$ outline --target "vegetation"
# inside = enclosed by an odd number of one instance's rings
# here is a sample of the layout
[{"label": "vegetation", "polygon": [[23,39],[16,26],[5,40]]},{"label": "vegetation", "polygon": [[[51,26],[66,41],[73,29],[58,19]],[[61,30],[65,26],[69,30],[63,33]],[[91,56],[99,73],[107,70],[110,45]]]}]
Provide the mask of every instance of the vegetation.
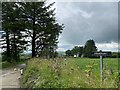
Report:
[{"label": "vegetation", "polygon": [[[24,63],[26,58],[27,61],[28,59],[27,67],[26,68],[22,77],[21,84],[22,87],[33,88],[81,88],[79,87],[88,88],[116,88],[118,83],[118,63],[117,59],[119,57],[119,53],[114,53],[112,54],[116,57],[117,55],[117,58],[106,58],[104,60],[104,80],[102,81],[99,74],[99,60],[95,58],[93,59],[87,57],[92,57],[92,53],[97,51],[94,40],[88,40],[85,45],[84,47],[80,47],[76,46],[71,50],[67,50],[66,53],[67,56],[72,56],[77,55],[79,56],[83,55],[88,58],[53,58],[55,57],[60,54],[62,54],[56,52],[59,34],[62,33],[63,27],[64,29],[63,24],[61,25],[58,23],[55,17],[54,9],[51,8],[54,3],[47,5],[44,1],[42,2],[3,2],[2,5],[2,31],[0,28],[0,30],[2,34],[2,39],[0,39],[1,44],[0,45],[0,49],[1,47],[4,51],[2,54],[2,58],[4,62],[0,63],[0,66],[2,63],[3,68],[12,67],[16,65],[17,64]],[[31,56],[30,55],[25,56],[23,52],[27,50],[28,46],[30,47],[32,52]],[[28,60],[31,57],[32,57],[32,59]],[[39,58],[34,58],[36,57],[41,57]],[[44,59],[42,58],[45,57]]]},{"label": "vegetation", "polygon": [[5,33],[2,38],[3,38],[3,41],[6,42],[2,44],[2,48],[5,48],[5,50],[2,54],[3,56],[3,60],[7,60],[7,61],[11,62],[11,60],[16,60],[16,61],[20,59],[20,53],[24,51],[22,50],[26,50],[26,48],[25,48],[27,43],[24,38],[26,37],[21,33],[24,32],[23,25],[23,21],[21,19],[21,13],[23,12],[20,12],[20,9],[18,5],[12,2],[13,3],[8,2],[4,2],[3,4],[2,2],[2,29]]},{"label": "vegetation", "polygon": [[[28,65],[24,72],[23,76],[21,81],[22,87],[33,88],[81,88],[117,88],[118,76],[117,68],[118,66],[117,59],[112,59],[108,58],[104,59],[104,79],[102,82],[99,74],[99,59],[80,58],[57,58],[53,60],[51,59],[47,60],[47,59],[38,58],[34,58],[28,61]],[[111,73],[110,71],[110,67],[111,67],[114,73]]]},{"label": "vegetation", "polygon": [[2,57],[0,57],[0,69],[3,69],[16,67],[16,65],[22,64],[27,62],[27,60],[31,58],[31,55],[27,54],[21,54],[20,57],[19,63],[18,61],[16,62],[17,61],[12,61],[12,64],[11,62],[3,61],[2,62]]},{"label": "vegetation", "polygon": [[89,57],[91,57],[93,52],[96,52],[97,50],[97,46],[96,48],[94,40],[88,40],[85,45],[84,50],[84,56]]},{"label": "vegetation", "polygon": [[75,46],[72,50],[68,50],[65,52],[67,56],[71,56],[78,55],[79,58],[82,54],[83,52],[83,47]]},{"label": "vegetation", "polygon": [[31,43],[32,47],[32,57],[34,57],[38,55],[40,56],[44,54],[44,55],[48,56],[48,55],[52,56],[54,54],[54,50],[56,47],[57,42],[59,34],[59,32],[60,34],[63,27],[61,26],[63,25],[59,25],[56,20],[55,17],[54,9],[51,9],[51,7],[54,3],[51,4],[47,6],[46,7],[45,2],[27,2],[23,3],[20,3],[20,6],[22,14],[22,18],[25,23],[22,23],[25,25],[24,29],[26,30],[27,34],[27,35],[32,39],[28,41]]},{"label": "vegetation", "polygon": [[112,52],[112,58],[119,58],[120,56],[120,52]]},{"label": "vegetation", "polygon": [[32,57],[39,56],[53,57],[56,53],[56,51],[55,53],[57,47],[58,37],[61,32],[63,28],[63,25],[58,25],[60,24],[56,21],[55,16],[54,9],[51,9],[51,7],[54,3],[51,4],[47,6],[46,4],[45,6],[45,2],[3,2],[2,5],[2,30],[3,35],[1,40],[0,41],[3,42],[0,46],[3,46],[1,47],[4,51],[2,54],[3,58],[3,62],[5,60],[9,62],[11,62],[14,60],[18,61],[20,59],[20,55],[23,51],[27,49],[27,46],[32,47]]},{"label": "vegetation", "polygon": [[94,40],[88,40],[85,45],[84,47],[75,46],[72,50],[68,50],[65,52],[67,56],[71,56],[78,55],[76,56],[81,57],[83,54],[85,58],[86,57],[92,57],[93,52],[96,52],[97,50],[97,46],[96,48]]},{"label": "vegetation", "polygon": [[26,62],[25,60],[22,60],[18,62],[13,61],[12,63],[10,62],[4,61],[6,62],[1,62],[0,65],[1,66],[0,69],[6,69],[15,68],[17,65],[22,64]]}]

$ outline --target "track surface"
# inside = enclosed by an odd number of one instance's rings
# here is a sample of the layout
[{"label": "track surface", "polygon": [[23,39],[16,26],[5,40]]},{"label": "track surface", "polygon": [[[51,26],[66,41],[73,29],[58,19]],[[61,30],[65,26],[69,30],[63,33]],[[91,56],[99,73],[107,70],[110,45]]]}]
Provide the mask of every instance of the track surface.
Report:
[{"label": "track surface", "polygon": [[20,88],[19,80],[21,76],[20,71],[18,66],[17,70],[14,70],[14,68],[6,69],[0,70],[0,89],[3,88]]}]

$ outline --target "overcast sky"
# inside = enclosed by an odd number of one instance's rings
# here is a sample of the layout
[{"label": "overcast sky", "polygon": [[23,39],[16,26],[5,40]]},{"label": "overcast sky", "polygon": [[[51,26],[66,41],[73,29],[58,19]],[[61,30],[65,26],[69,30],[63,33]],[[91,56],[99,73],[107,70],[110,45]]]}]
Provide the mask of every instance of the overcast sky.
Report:
[{"label": "overcast sky", "polygon": [[[77,45],[84,46],[86,41],[90,39],[93,39],[95,42],[98,49],[98,50],[117,51],[118,51],[118,5],[117,1],[119,0],[106,0],[108,2],[105,2],[105,0],[84,0],[84,3],[83,0],[60,0],[50,0],[50,2],[56,1],[55,2],[54,7],[56,8],[55,13],[56,13],[56,17],[58,21],[60,24],[64,24],[65,28],[64,28],[62,33],[59,38],[58,49],[58,51],[64,51],[72,48]],[[97,1],[102,1],[104,2],[95,2]],[[110,2],[110,1],[114,1],[115,2]],[[48,1],[49,3],[49,0]]]},{"label": "overcast sky", "polygon": [[58,51],[65,51],[65,50],[73,48],[73,46],[77,45],[84,46],[85,42],[90,39],[93,39],[96,43],[97,48],[98,46],[98,50],[117,51],[118,49],[118,3],[116,2],[56,2],[54,6],[56,9],[56,17],[59,23],[63,23],[65,27],[63,30],[63,31],[59,38],[58,49]]}]

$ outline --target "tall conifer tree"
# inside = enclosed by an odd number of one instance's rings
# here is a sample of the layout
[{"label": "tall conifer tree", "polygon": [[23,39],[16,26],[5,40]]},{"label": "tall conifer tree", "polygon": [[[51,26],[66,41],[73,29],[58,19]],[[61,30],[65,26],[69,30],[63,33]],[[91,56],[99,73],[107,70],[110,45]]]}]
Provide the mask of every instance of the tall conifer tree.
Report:
[{"label": "tall conifer tree", "polygon": [[56,21],[54,12],[54,8],[53,10],[50,10],[51,6],[55,3],[53,3],[47,6],[45,6],[45,2],[27,2],[25,3],[20,3],[21,9],[23,13],[24,23],[26,27],[25,27],[27,34],[31,37],[32,53],[32,57],[35,57],[37,55],[41,55],[46,52],[47,54],[48,55],[47,51],[48,52],[50,52],[49,54],[49,56],[51,52],[52,53],[57,45],[57,43],[58,37],[61,32],[62,28],[63,30],[63,25],[59,25]]},{"label": "tall conifer tree", "polygon": [[19,54],[24,50],[26,46],[24,45],[27,43],[24,38],[25,35],[23,35],[24,28],[22,22],[23,24],[23,22],[21,18],[21,12],[19,6],[20,5],[18,5],[14,2],[3,2],[2,5],[2,30],[4,30],[5,34],[3,38],[4,38],[5,44],[4,42],[3,48],[6,48],[6,50],[7,51],[3,52],[3,57],[6,57],[3,59],[8,59],[8,61],[15,60],[17,61],[19,58]]}]

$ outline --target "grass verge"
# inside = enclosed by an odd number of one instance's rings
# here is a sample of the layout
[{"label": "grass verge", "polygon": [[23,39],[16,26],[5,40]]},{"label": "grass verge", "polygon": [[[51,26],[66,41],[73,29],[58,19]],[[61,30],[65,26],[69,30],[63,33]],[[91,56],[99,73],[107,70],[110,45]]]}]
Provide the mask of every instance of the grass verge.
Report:
[{"label": "grass verge", "polygon": [[[118,76],[116,75],[118,75],[116,71],[117,67],[116,65],[116,61],[110,63],[110,61],[108,59],[106,60],[108,64],[110,64],[111,67],[111,64],[114,68],[114,74],[111,74],[109,70],[109,66],[106,68],[104,68],[104,76],[105,76],[103,81],[101,81],[101,79],[99,75],[99,63],[98,59],[79,58],[66,58],[68,59],[61,58],[57,58],[54,60],[50,59],[50,60],[38,58],[35,58],[28,61],[28,64],[24,72],[21,82],[22,87],[27,88],[117,88]],[[112,64],[113,63],[115,64]]]}]

